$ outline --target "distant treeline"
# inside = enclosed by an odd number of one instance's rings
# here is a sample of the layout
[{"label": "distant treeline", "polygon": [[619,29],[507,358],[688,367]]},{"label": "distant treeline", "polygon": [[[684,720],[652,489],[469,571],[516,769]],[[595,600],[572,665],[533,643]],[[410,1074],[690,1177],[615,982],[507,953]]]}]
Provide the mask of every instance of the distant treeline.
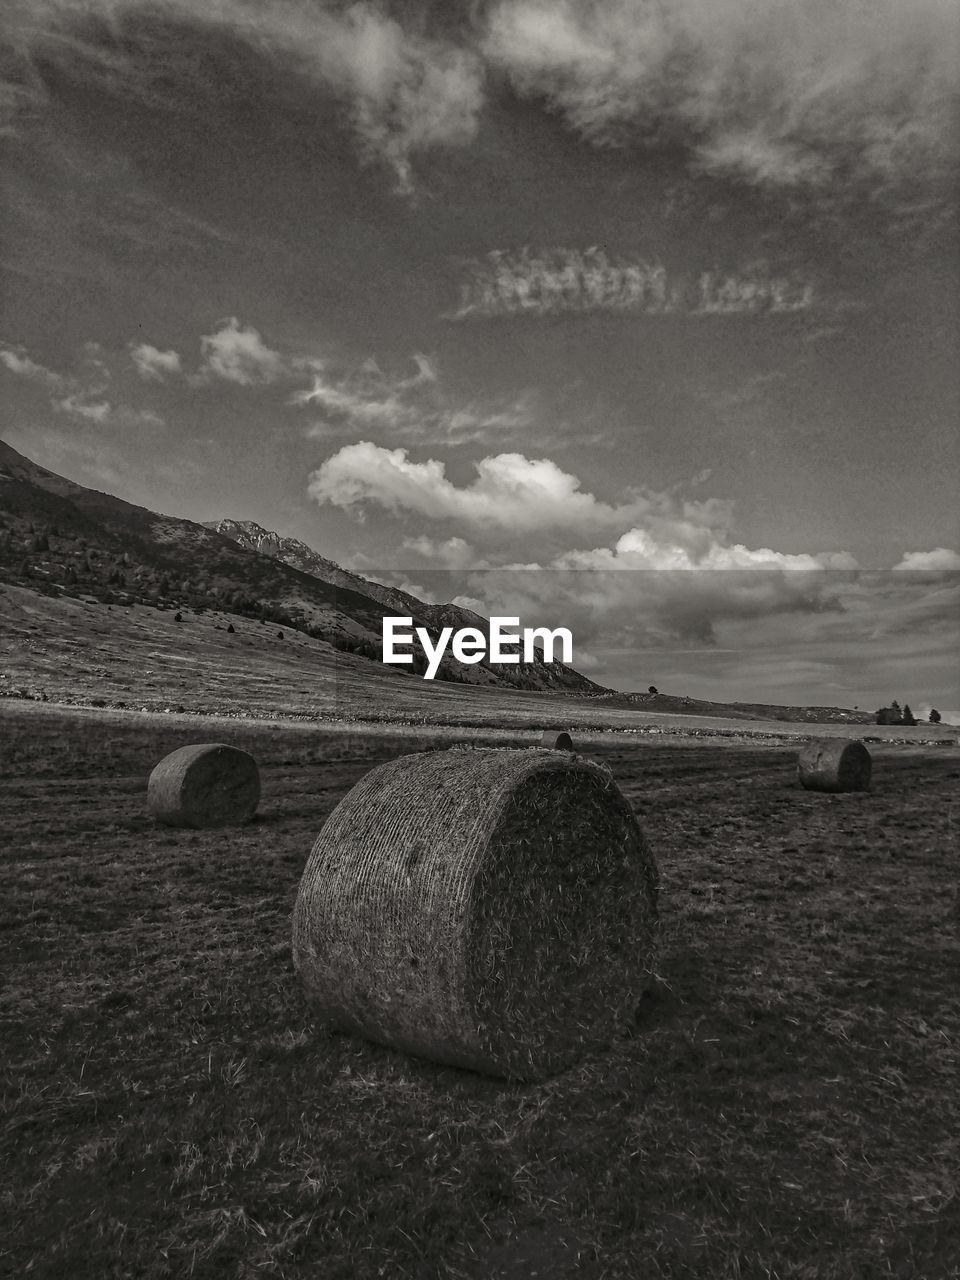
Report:
[{"label": "distant treeline", "polygon": [[[899,725],[914,726],[919,722],[912,712],[909,704],[905,704],[902,709],[895,699],[889,706],[878,709],[876,713],[876,724],[881,725]],[[929,716],[929,722],[935,724],[941,722],[941,714],[935,709],[931,709]]]}]

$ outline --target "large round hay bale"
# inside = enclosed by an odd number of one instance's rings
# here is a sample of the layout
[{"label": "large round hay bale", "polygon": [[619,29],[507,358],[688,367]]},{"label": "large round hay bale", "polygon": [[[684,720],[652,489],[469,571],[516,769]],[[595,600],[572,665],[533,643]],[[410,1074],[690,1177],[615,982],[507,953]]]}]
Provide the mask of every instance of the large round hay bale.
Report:
[{"label": "large round hay bale", "polygon": [[573,752],[574,748],[572,739],[569,733],[565,731],[559,732],[547,730],[543,732],[541,739],[541,746],[553,750]]},{"label": "large round hay bale", "polygon": [[606,768],[559,752],[456,748],[404,756],[373,769],[340,802],[320,832],[302,877],[293,914],[293,958],[308,995],[326,1020],[373,1040],[429,1059],[515,1079],[538,1079],[609,1043],[632,1026],[638,1004],[652,976],[657,938],[657,870],[634,814]]},{"label": "large round hay bale", "polygon": [[257,764],[251,755],[241,749],[224,744],[198,744],[182,747],[167,755],[152,771],[148,784],[148,808],[153,817],[166,824],[179,827],[208,828],[242,824],[253,817],[260,799],[260,782]]},{"label": "large round hay bale", "polygon": [[829,738],[809,742],[801,750],[798,761],[798,776],[801,784],[805,789],[837,793],[869,790],[872,764],[870,752],[861,741],[847,739]]}]

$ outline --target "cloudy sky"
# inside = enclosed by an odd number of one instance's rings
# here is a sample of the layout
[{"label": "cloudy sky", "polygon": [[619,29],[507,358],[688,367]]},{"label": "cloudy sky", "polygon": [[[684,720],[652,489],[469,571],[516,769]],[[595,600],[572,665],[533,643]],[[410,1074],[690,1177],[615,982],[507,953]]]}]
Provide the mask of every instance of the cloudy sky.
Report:
[{"label": "cloudy sky", "polygon": [[958,470],[957,9],[949,0],[403,0],[379,4],[296,0],[7,0],[0,18],[0,141],[4,206],[0,226],[0,372],[5,440],[50,468],[153,508],[198,519],[251,518],[363,572],[529,614],[525,622],[571,625],[584,669],[613,684],[708,696],[869,706],[891,698],[960,709],[957,664],[960,474]]}]

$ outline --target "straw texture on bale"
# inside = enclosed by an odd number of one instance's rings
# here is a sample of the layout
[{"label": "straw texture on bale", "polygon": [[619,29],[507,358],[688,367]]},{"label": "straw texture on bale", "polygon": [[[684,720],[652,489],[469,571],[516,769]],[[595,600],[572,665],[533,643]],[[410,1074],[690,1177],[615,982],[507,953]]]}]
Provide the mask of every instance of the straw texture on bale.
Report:
[{"label": "straw texture on bale", "polygon": [[208,828],[243,824],[254,816],[260,799],[260,782],[257,763],[246,751],[224,744],[198,744],[180,748],[167,755],[152,771],[148,784],[148,808],[153,817],[166,824],[179,827]]},{"label": "straw texture on bale", "polygon": [[308,994],[325,1020],[370,1039],[426,1058],[512,1079],[539,1079],[608,1044],[633,1025],[637,1006],[652,977],[657,941],[657,869],[633,812],[606,768],[556,751],[457,748],[402,757],[373,769],[342,799],[319,834],[301,880],[293,920],[293,959]]},{"label": "straw texture on bale", "polygon": [[869,790],[872,764],[870,752],[861,741],[845,739],[823,739],[809,742],[801,750],[798,761],[798,776],[801,784],[805,789],[837,793]]},{"label": "straw texture on bale", "polygon": [[570,734],[565,731],[558,733],[555,731],[548,730],[543,733],[541,740],[541,745],[545,748],[556,750],[573,752],[574,748]]}]

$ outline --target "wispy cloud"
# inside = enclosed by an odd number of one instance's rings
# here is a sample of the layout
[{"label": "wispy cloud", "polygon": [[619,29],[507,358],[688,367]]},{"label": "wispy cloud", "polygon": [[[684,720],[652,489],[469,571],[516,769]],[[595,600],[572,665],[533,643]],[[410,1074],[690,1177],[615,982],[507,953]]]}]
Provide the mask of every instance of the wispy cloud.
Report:
[{"label": "wispy cloud", "polygon": [[52,403],[56,410],[99,424],[103,424],[111,417],[112,407],[108,401],[95,398],[97,393],[74,392]]},{"label": "wispy cloud", "polygon": [[320,85],[340,101],[363,155],[391,165],[400,190],[412,190],[412,158],[431,147],[468,145],[475,137],[490,83],[506,74],[520,93],[542,100],[593,145],[664,143],[685,149],[695,168],[777,188],[813,187],[835,201],[867,182],[874,191],[896,190],[915,201],[948,190],[955,167],[955,103],[959,16],[953,0],[737,0],[593,0],[498,0],[461,23],[459,35],[442,34],[412,5],[398,19],[370,0],[339,6],[292,0],[222,0],[203,6],[184,0],[10,0],[3,15],[16,60],[0,83],[9,129],[21,111],[43,109],[47,91],[36,63],[66,67],[119,98],[134,98],[175,114],[185,103],[218,92],[205,61],[194,56],[189,44],[197,32],[218,32],[280,65],[285,73]]},{"label": "wispy cloud", "polygon": [[163,427],[165,423],[161,416],[149,408],[136,408],[126,404],[115,404],[109,400],[100,398],[101,392],[94,390],[72,392],[61,399],[55,399],[52,404],[55,411],[101,426],[110,426],[125,429],[147,428],[154,429]]},{"label": "wispy cloud", "polygon": [[4,432],[4,437],[14,448],[55,472],[148,506],[157,509],[151,485],[161,482],[171,497],[171,505],[176,509],[176,496],[188,485],[196,483],[203,475],[200,465],[182,454],[172,457],[150,459],[149,479],[144,471],[142,450],[139,443],[126,436],[119,436],[105,440],[100,432],[92,433],[76,429],[72,424],[68,427],[31,427]]},{"label": "wispy cloud", "polygon": [[425,535],[403,538],[402,549],[415,558],[414,562],[450,570],[477,570],[489,567],[472,545],[462,538],[455,536],[442,540],[435,540]]},{"label": "wispy cloud", "polygon": [[[864,180],[876,187],[942,184],[954,165],[958,14],[953,0],[875,0],[869,6],[841,0],[669,0],[659,5],[640,0],[602,0],[586,6],[571,0],[501,0],[491,12],[485,46],[487,58],[507,73],[521,92],[544,99],[587,139],[604,146],[645,140],[685,144],[700,167],[768,186],[826,185],[842,174],[848,183]],[[844,187],[835,186],[832,195],[843,199]]]},{"label": "wispy cloud", "polygon": [[343,102],[363,157],[381,159],[393,168],[401,191],[411,188],[411,155],[434,146],[466,143],[473,137],[484,96],[482,58],[469,46],[426,35],[412,23],[403,25],[374,4],[361,1],[343,8],[285,0],[223,0],[199,8],[192,0],[160,0],[148,6],[139,0],[31,0],[13,4],[6,21],[22,65],[5,82],[9,121],[25,101],[34,110],[43,103],[43,88],[31,83],[32,59],[41,52],[46,63],[62,64],[121,99],[127,97],[176,114],[192,98],[219,92],[206,64],[191,49],[191,32],[218,30],[282,65],[284,72],[321,85]]},{"label": "wispy cloud", "polygon": [[9,372],[41,384],[51,389],[59,389],[65,386],[65,379],[58,373],[36,362],[28,355],[23,347],[0,347],[0,362]]},{"label": "wispy cloud", "polygon": [[534,404],[532,394],[480,404],[459,402],[448,394],[434,359],[416,352],[411,359],[416,372],[385,372],[373,358],[348,368],[332,361],[314,372],[310,387],[293,392],[291,403],[318,415],[305,432],[310,439],[325,439],[375,432],[394,443],[459,445],[469,442],[485,442],[530,430],[534,420]]},{"label": "wispy cloud", "polygon": [[79,371],[67,374],[52,370],[32,359],[24,348],[0,348],[0,363],[12,373],[42,387],[49,396],[50,406],[55,412],[97,426],[110,426],[127,429],[163,427],[164,421],[161,416],[148,407],[139,408],[123,403],[117,403],[107,395],[112,375],[99,343],[89,342],[83,346],[78,363]]},{"label": "wispy cloud", "polygon": [[636,255],[615,256],[594,245],[583,251],[559,247],[537,252],[525,247],[518,251],[494,250],[467,265],[461,285],[459,306],[445,317],[451,319],[506,315],[548,316],[560,313],[601,311],[648,315],[685,314],[699,316],[790,313],[810,309],[815,298],[810,282],[771,273],[765,263],[752,265],[736,272],[708,271],[693,277],[670,277],[661,263],[647,261]]}]

